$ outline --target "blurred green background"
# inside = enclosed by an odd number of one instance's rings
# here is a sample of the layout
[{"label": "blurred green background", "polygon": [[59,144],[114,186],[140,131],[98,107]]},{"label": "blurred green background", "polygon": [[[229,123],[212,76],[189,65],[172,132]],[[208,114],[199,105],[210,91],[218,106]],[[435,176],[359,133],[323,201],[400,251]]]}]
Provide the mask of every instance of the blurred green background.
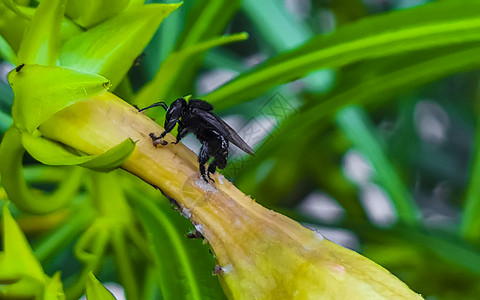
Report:
[{"label": "blurred green background", "polygon": [[[308,227],[317,230],[331,240],[361,253],[386,268],[427,299],[478,299],[480,291],[480,168],[478,115],[479,43],[467,38],[435,47],[402,50],[403,44],[390,46],[399,49],[386,56],[380,53],[389,49],[365,48],[373,54],[341,64],[331,62],[291,82],[249,94],[249,88],[223,100],[211,91],[262,63],[275,64],[279,54],[289,57],[300,56],[320,43],[289,54],[317,36],[333,36],[344,28],[356,28],[365,35],[382,30],[368,23],[369,18],[382,15],[388,28],[389,15],[403,10],[406,17],[420,5],[426,20],[442,12],[436,4],[459,3],[463,1],[379,0],[290,0],[194,1],[186,0],[180,8],[165,19],[153,39],[130,70],[128,77],[114,92],[134,104],[134,96],[148,82],[153,79],[159,68],[172,54],[200,41],[224,34],[247,32],[249,39],[200,52],[176,63],[170,84],[156,99],[136,100],[138,107],[164,99],[168,104],[176,98],[189,94],[211,100],[218,114],[231,124],[256,151],[256,156],[250,158],[232,148],[228,166],[222,173],[247,194],[263,205],[292,217]],[[43,227],[37,225],[55,217],[34,217],[14,211],[48,274],[60,269],[66,286],[72,285],[81,267],[72,254],[75,242],[91,218],[76,219],[79,225],[60,238],[62,230],[67,230],[72,222],[62,220]],[[33,187],[51,191],[62,176],[58,169],[42,166],[29,157],[25,157],[25,176]],[[3,61],[0,65],[0,135],[11,125],[10,110],[14,96],[5,78],[13,65]],[[161,209],[175,225],[180,236],[193,227],[169,208],[164,198]],[[119,281],[113,257],[107,253],[102,263],[100,280]],[[211,258],[205,245],[183,239],[188,253]],[[127,197],[136,197],[140,184],[147,198],[159,196],[137,181],[124,187]],[[412,20],[391,15],[392,34]],[[210,274],[214,264],[211,259],[193,266]],[[78,193],[73,205],[82,206],[89,185]],[[190,135],[184,142],[197,152],[199,143]],[[480,16],[479,5],[469,11],[472,16]],[[140,275],[147,282],[149,270],[142,270]],[[152,300],[162,292],[152,287]],[[434,42],[437,36],[425,37],[425,43]],[[156,119],[161,125],[163,112],[159,111]],[[215,298],[223,297],[217,285]],[[7,198],[0,188],[0,199]],[[350,29],[351,39],[357,33]],[[348,33],[338,38],[348,39]]]}]

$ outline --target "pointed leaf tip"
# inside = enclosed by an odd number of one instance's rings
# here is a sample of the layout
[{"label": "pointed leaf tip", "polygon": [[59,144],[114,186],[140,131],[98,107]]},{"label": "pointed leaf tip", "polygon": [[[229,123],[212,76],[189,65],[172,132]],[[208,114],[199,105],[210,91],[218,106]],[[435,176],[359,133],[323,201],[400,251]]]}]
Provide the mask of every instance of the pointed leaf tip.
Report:
[{"label": "pointed leaf tip", "polygon": [[5,205],[2,210],[3,214],[3,241],[5,260],[4,259],[5,265],[0,266],[0,270],[9,270],[19,273],[28,271],[29,276],[38,280],[41,282],[44,280],[44,273],[40,264],[33,254],[32,250],[26,238],[18,225],[15,221],[10,212],[7,205]]},{"label": "pointed leaf tip", "polygon": [[111,292],[107,289],[103,285],[95,276],[91,271],[88,276],[88,279],[86,283],[86,292],[87,300],[115,300],[115,298]]}]

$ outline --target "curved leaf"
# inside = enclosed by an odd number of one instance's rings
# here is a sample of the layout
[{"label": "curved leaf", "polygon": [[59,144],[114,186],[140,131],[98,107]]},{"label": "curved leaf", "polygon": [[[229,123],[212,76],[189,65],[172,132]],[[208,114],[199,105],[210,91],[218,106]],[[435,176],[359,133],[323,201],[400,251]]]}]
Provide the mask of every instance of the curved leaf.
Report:
[{"label": "curved leaf", "polygon": [[18,60],[20,64],[28,64],[55,65],[58,57],[60,38],[60,30],[65,8],[66,0],[43,0],[36,10],[23,38],[18,54]]},{"label": "curved leaf", "polygon": [[8,78],[14,92],[15,98],[12,110],[12,114],[16,126],[31,133],[32,133],[46,120],[52,115],[68,106],[80,101],[99,94],[107,90],[109,86],[108,80],[101,76],[92,74],[81,73],[67,68],[42,66],[38,65],[24,65],[16,68],[9,73]]},{"label": "curved leaf", "polygon": [[134,61],[141,53],[157,29],[162,20],[173,11],[178,8],[180,4],[150,4],[142,7],[126,11],[79,35],[73,37],[64,44],[61,50],[60,60],[62,65],[70,67],[80,71],[99,74],[104,76],[110,79],[114,87],[117,86],[130,68]]},{"label": "curved leaf", "polygon": [[56,190],[50,195],[42,195],[31,190],[28,186],[23,176],[23,156],[25,151],[21,143],[21,135],[19,130],[12,126],[6,133],[0,145],[0,175],[2,179],[2,184],[10,200],[21,210],[35,214],[45,214],[56,210],[67,204],[76,194],[81,182],[82,176],[82,169],[78,168],[74,169],[60,184]]},{"label": "curved leaf", "polygon": [[245,99],[256,97],[276,85],[288,82],[299,78],[317,69],[328,67],[337,67],[362,60],[408,52],[412,51],[480,40],[480,16],[477,12],[480,8],[480,4],[476,1],[442,1],[407,10],[403,10],[366,18],[341,28],[336,32],[330,35],[317,37],[306,44],[292,51],[276,57],[243,74],[204,97],[218,108],[234,105]]}]

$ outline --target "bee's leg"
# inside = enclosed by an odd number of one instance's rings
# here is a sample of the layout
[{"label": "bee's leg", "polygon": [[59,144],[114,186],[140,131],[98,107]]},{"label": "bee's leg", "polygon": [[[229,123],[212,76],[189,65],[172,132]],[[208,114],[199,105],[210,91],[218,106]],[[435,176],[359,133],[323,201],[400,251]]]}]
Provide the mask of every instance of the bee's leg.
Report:
[{"label": "bee's leg", "polygon": [[153,144],[155,147],[159,144],[165,145],[169,142],[164,141],[163,138],[166,134],[166,131],[164,131],[160,136],[156,137],[154,133],[150,133],[149,135],[152,140]]},{"label": "bee's leg", "polygon": [[210,174],[214,174],[216,171],[217,166],[215,158],[209,165],[208,169],[207,174],[208,179],[212,181],[213,182],[215,182],[215,180],[210,177]]},{"label": "bee's leg", "polygon": [[219,144],[219,148],[212,155],[214,158],[212,162],[210,164],[208,170],[208,178],[213,181],[215,181],[214,180],[210,178],[210,174],[214,174],[216,172],[216,168],[223,169],[225,168],[227,164],[228,150],[228,142],[224,137],[220,135],[218,138],[220,143]]},{"label": "bee's leg", "polygon": [[202,178],[208,183],[209,182],[208,180],[209,176],[207,176],[207,171],[206,173],[205,165],[207,162],[209,158],[208,151],[208,146],[207,142],[202,142],[202,146],[201,146],[198,158],[199,163],[199,167]]}]

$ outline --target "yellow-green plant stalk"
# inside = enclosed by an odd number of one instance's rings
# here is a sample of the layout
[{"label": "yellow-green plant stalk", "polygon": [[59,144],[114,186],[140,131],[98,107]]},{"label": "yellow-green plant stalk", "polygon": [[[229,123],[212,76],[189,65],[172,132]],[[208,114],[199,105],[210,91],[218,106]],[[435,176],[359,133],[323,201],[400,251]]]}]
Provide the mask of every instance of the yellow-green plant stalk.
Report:
[{"label": "yellow-green plant stalk", "polygon": [[[71,105],[56,113],[40,125],[39,130],[44,137],[57,141],[91,155],[103,153],[129,138],[136,142],[136,148],[121,167],[155,186],[176,203],[184,216],[190,219],[198,231],[202,233],[215,253],[218,266],[216,270],[229,299],[423,299],[419,295],[410,290],[406,285],[380,266],[360,255],[335,244],[287,217],[263,207],[237,189],[234,185],[217,173],[214,184],[206,184],[200,176],[196,155],[182,144],[154,147],[149,136],[151,132],[157,134],[163,131],[162,127],[111,93],[106,92]],[[170,142],[176,141],[171,134],[165,138]]]}]

